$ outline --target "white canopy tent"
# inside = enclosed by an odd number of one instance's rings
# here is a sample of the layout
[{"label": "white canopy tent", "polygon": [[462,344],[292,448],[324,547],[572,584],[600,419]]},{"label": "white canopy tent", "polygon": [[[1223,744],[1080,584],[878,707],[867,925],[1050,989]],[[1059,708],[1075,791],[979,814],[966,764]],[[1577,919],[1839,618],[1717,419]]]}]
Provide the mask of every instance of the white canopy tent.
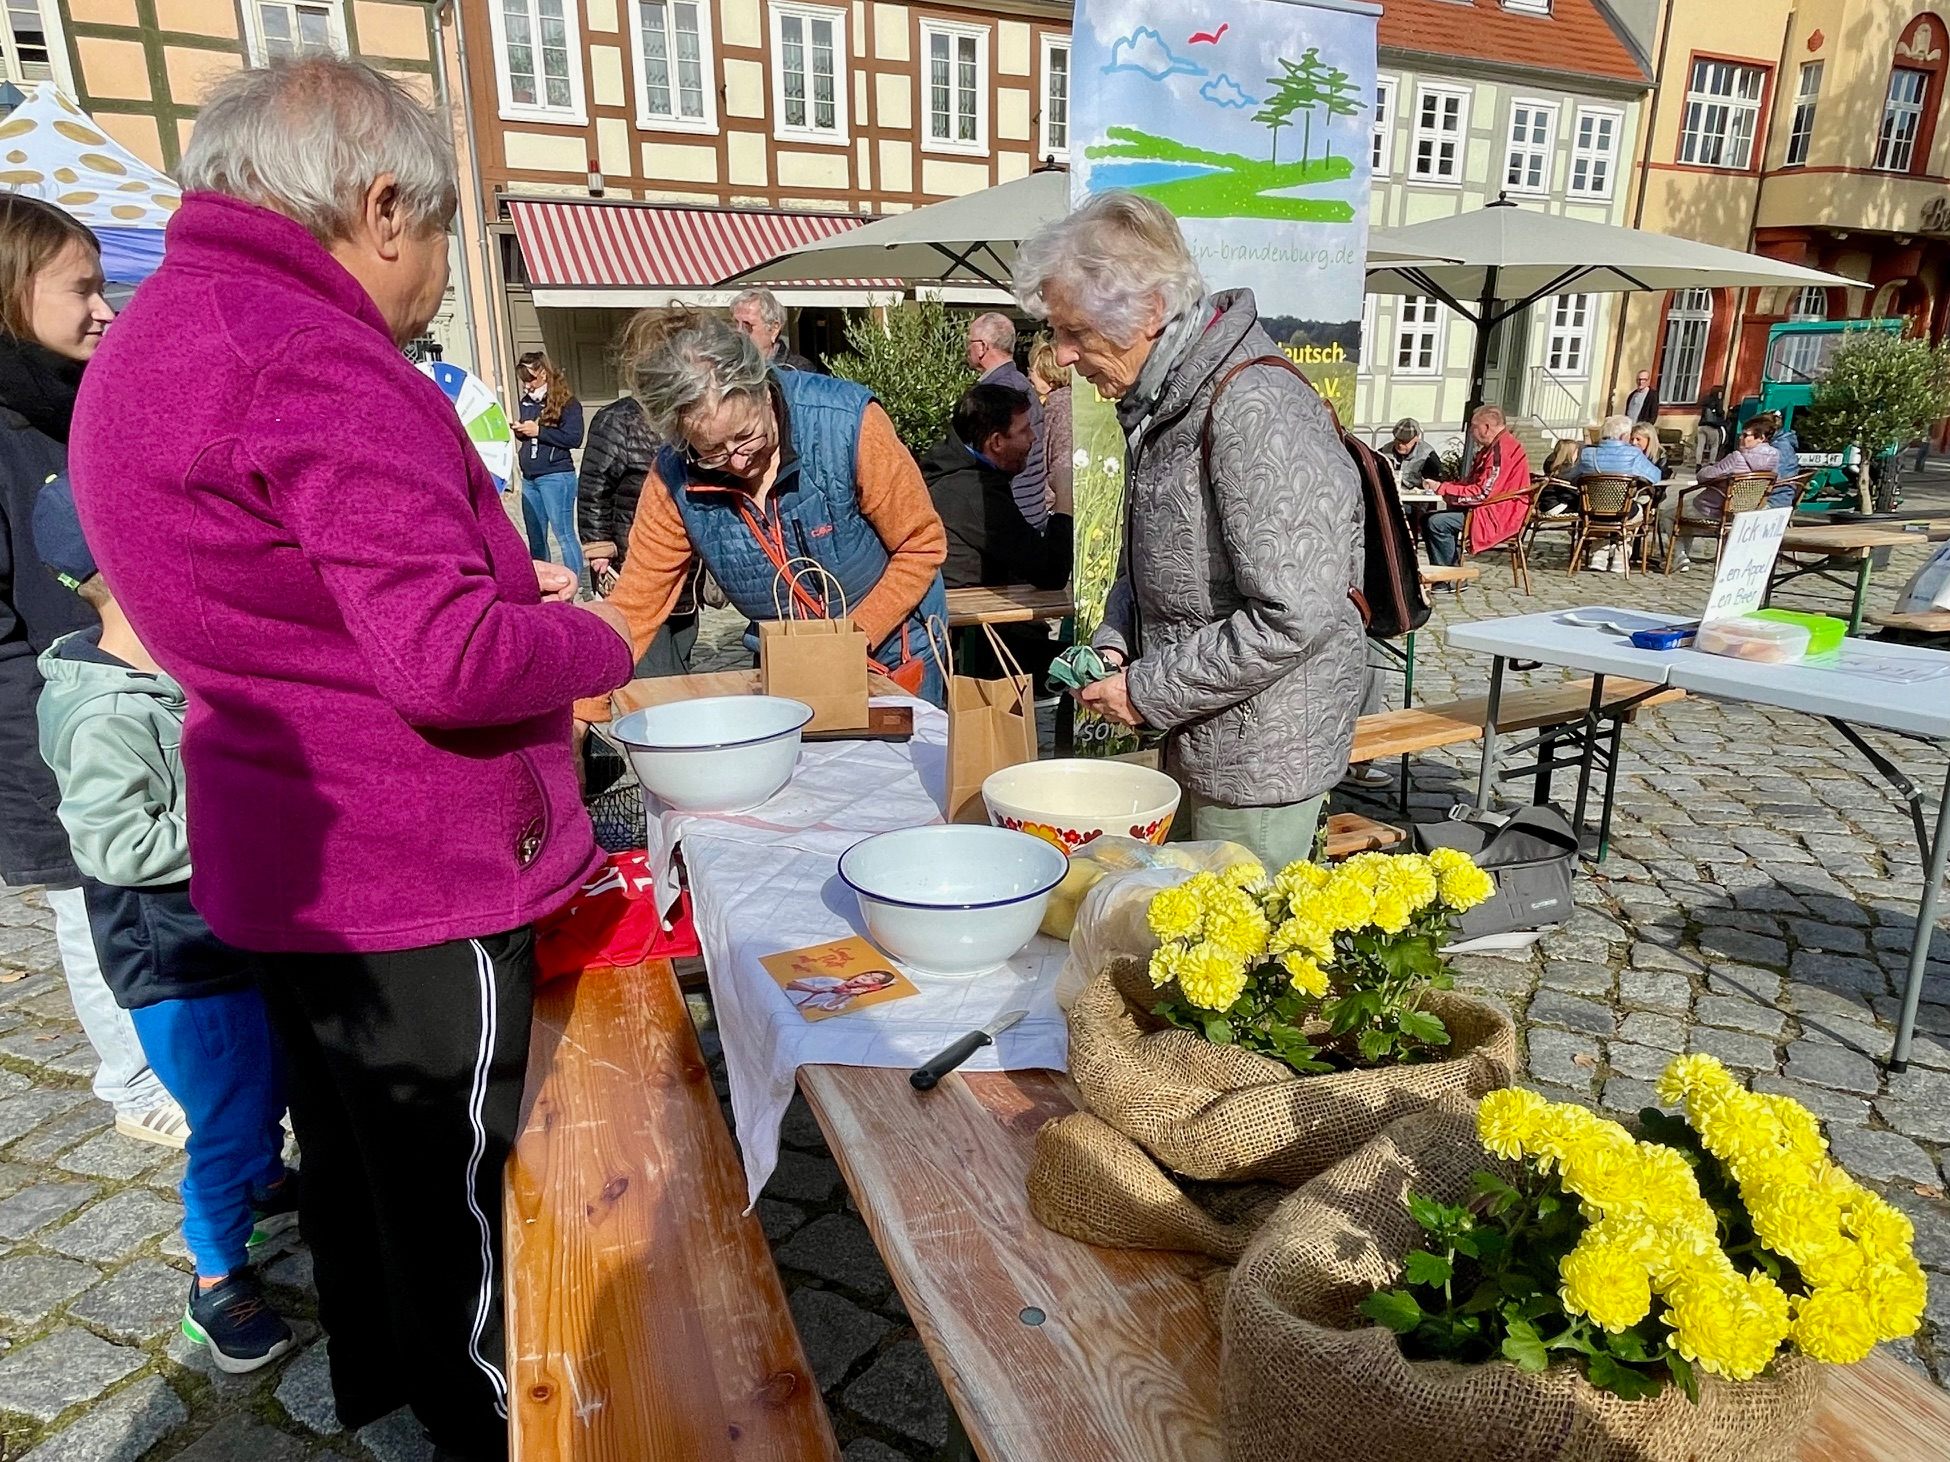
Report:
[{"label": "white canopy tent", "polygon": [[1863,282],[1760,256],[1680,238],[1542,212],[1501,199],[1485,208],[1401,228],[1374,230],[1370,236],[1367,293],[1434,296],[1476,327],[1468,408],[1472,411],[1483,399],[1491,330],[1544,298],[1567,293],[1659,292],[1695,288],[1808,286],[1860,288]]}]

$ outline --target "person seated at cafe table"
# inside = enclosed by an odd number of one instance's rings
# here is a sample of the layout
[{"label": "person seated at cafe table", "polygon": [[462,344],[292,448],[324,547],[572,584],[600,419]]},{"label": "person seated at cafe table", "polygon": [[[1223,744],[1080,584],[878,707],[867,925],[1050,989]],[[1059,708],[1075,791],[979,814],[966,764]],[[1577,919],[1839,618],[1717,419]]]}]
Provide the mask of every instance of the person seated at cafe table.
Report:
[{"label": "person seated at cafe table", "polygon": [[[1593,475],[1630,477],[1650,486],[1662,481],[1663,469],[1632,441],[1635,424],[1627,415],[1613,414],[1600,423],[1600,441],[1582,449],[1567,476],[1573,484]],[[1615,551],[1607,545],[1592,550],[1591,568],[1603,570],[1614,566]],[[1639,521],[1644,510],[1642,500],[1633,521]],[[1617,566],[1623,571],[1622,560]]]},{"label": "person seated at cafe table", "polygon": [[[928,639],[929,623],[946,626],[947,610],[942,575],[947,536],[914,460],[867,387],[837,378],[771,368],[751,339],[722,319],[689,307],[671,306],[628,332],[634,351],[622,363],[623,377],[662,446],[631,526],[624,566],[607,600],[627,621],[636,653],[641,655],[681,598],[696,556],[748,621],[747,644],[756,651],[759,620],[852,616],[880,670],[909,692],[939,704],[946,690]],[[585,700],[577,709],[583,722],[608,719],[604,703]]]},{"label": "person seated at cafe table", "polygon": [[[1069,582],[1073,559],[1073,522],[1068,479],[1051,478],[1057,495],[1047,526],[1039,532],[1025,520],[1013,497],[1012,483],[1033,451],[1036,441],[1028,394],[1009,387],[979,382],[964,393],[954,411],[949,434],[919,465],[947,534],[947,556],[942,575],[948,588],[1026,584],[1045,590],[1059,589]],[[1040,684],[1058,648],[1044,623],[997,625],[997,633],[1035,683]],[[999,674],[984,635],[965,636],[964,671],[991,679]]]},{"label": "person seated at cafe table", "polygon": [[[1770,442],[1778,419],[1767,413],[1751,419],[1743,426],[1737,447],[1717,461],[1697,468],[1698,485],[1670,494],[1659,509],[1660,536],[1669,540],[1682,507],[1688,520],[1718,522],[1725,504],[1725,488],[1721,485],[1734,477],[1763,473],[1778,473],[1779,454]],[[1690,570],[1691,563],[1684,540],[1675,549],[1674,566],[1681,571]]]},{"label": "person seated at cafe table", "polygon": [[1521,530],[1528,514],[1529,461],[1523,445],[1507,428],[1505,413],[1495,405],[1483,405],[1470,416],[1469,432],[1478,449],[1469,469],[1456,481],[1433,484],[1435,491],[1453,506],[1429,515],[1422,528],[1432,566],[1457,565],[1466,528],[1470,553],[1481,553],[1504,543]]},{"label": "person seated at cafe table", "polygon": [[1544,463],[1538,499],[1539,512],[1545,516],[1565,516],[1576,512],[1580,504],[1580,494],[1569,484],[1571,471],[1577,460],[1583,445],[1574,439],[1567,438],[1558,441],[1552,448]]},{"label": "person seated at cafe table", "polygon": [[1390,440],[1384,444],[1379,454],[1393,471],[1397,490],[1404,492],[1423,491],[1430,483],[1441,481],[1447,473],[1439,454],[1427,442],[1419,422],[1412,418],[1403,418],[1395,424]]}]

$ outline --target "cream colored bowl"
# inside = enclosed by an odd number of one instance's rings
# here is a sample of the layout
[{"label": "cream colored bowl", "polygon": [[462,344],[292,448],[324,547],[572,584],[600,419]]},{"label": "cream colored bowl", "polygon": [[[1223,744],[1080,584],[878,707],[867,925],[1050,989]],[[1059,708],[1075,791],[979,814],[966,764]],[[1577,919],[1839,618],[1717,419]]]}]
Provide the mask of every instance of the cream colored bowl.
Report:
[{"label": "cream colored bowl", "polygon": [[1120,761],[1076,758],[1025,763],[994,772],[983,782],[982,796],[993,825],[1033,834],[1068,852],[1112,833],[1155,844],[1164,843],[1180,801],[1181,791],[1173,779],[1160,771]]}]

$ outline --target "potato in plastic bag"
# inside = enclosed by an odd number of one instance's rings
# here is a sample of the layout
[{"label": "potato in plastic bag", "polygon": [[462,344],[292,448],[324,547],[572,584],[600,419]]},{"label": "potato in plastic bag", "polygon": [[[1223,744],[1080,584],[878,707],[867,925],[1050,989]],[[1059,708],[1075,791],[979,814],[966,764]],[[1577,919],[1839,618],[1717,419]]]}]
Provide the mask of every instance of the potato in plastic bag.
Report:
[{"label": "potato in plastic bag", "polygon": [[1045,934],[1070,940],[1071,949],[1054,991],[1060,1007],[1067,1009],[1095,970],[1112,957],[1125,956],[1148,961],[1158,942],[1146,923],[1149,901],[1157,892],[1179,884],[1198,871],[1217,872],[1259,860],[1242,845],[1220,841],[1174,843],[1157,846],[1122,837],[1104,837],[1085,845],[1072,855],[1070,873],[1053,893],[1041,929]]}]

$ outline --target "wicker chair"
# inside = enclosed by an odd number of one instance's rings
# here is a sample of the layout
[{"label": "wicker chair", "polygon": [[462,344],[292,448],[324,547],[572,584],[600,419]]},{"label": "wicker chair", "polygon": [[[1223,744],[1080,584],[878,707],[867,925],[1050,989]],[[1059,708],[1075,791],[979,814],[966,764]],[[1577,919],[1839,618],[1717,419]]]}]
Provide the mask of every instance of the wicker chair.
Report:
[{"label": "wicker chair", "polygon": [[[1526,557],[1535,549],[1537,536],[1544,531],[1562,531],[1575,537],[1579,524],[1579,515],[1575,512],[1547,516],[1534,506],[1525,525],[1526,545]],[[1560,478],[1544,477],[1537,482],[1536,489],[1539,501],[1545,491],[1554,488],[1576,491],[1576,485]]]},{"label": "wicker chair", "polygon": [[1573,575],[1580,571],[1588,544],[1609,543],[1624,554],[1627,575],[1632,555],[1647,526],[1650,485],[1638,477],[1622,474],[1593,474],[1580,478],[1581,510],[1577,519],[1577,533],[1572,545],[1570,571]]},{"label": "wicker chair", "polygon": [[[1532,526],[1537,518],[1537,498],[1541,484],[1533,482],[1526,486],[1474,504],[1467,510],[1464,527],[1460,542],[1464,556],[1480,557],[1490,553],[1509,552],[1514,582],[1527,596],[1532,593],[1527,552],[1527,544]],[[1474,555],[1468,548],[1471,526],[1476,511],[1481,508],[1515,500],[1525,500],[1527,504],[1525,520],[1509,538]]]},{"label": "wicker chair", "polygon": [[[1672,534],[1664,546],[1664,572],[1669,576],[1674,570],[1679,542],[1690,536],[1713,536],[1716,556],[1722,549],[1733,518],[1738,514],[1760,509],[1777,486],[1775,474],[1768,472],[1737,475],[1715,484],[1703,484],[1685,491],[1681,496]],[[1722,510],[1716,518],[1688,516],[1688,499],[1705,487],[1718,486],[1725,492]]]},{"label": "wicker chair", "polygon": [[1818,469],[1807,469],[1797,474],[1777,481],[1775,492],[1792,487],[1793,495],[1790,506],[1798,510],[1813,484],[1814,479],[1818,474]]}]

